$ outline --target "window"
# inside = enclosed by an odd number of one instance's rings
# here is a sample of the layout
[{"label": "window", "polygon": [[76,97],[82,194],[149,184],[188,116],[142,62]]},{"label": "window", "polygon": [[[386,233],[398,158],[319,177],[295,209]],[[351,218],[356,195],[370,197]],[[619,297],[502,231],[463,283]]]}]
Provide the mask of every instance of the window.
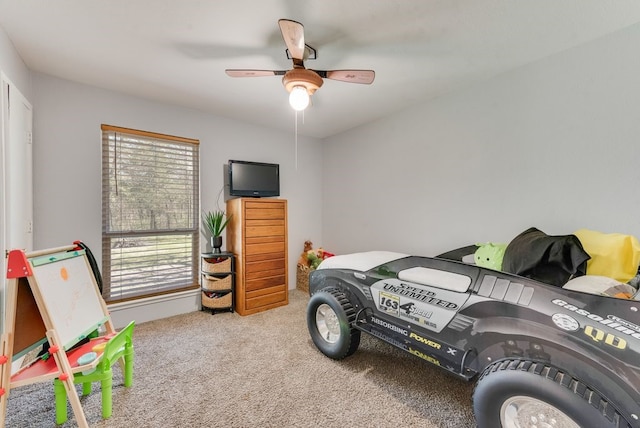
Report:
[{"label": "window", "polygon": [[103,296],[107,302],[117,302],[198,287],[199,237],[199,141],[106,125],[102,125],[102,238]]}]

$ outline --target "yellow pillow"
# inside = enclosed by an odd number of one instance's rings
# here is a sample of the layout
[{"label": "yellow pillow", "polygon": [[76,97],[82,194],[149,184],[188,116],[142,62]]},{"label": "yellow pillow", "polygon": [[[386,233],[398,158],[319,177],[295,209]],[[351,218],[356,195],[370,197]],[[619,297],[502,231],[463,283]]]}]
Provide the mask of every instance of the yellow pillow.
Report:
[{"label": "yellow pillow", "polygon": [[591,259],[587,263],[587,274],[605,276],[616,280],[625,283],[637,274],[640,261],[640,243],[636,237],[617,233],[613,233],[607,234],[595,231],[584,229],[580,229],[574,233],[580,241],[585,251],[590,255]]}]

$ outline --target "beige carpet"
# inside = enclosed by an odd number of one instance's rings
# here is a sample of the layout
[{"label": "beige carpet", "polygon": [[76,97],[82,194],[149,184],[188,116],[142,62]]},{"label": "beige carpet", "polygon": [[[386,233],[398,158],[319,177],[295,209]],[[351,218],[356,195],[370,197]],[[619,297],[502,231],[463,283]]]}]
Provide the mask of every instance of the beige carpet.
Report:
[{"label": "beige carpet", "polygon": [[[439,369],[363,333],[360,349],[352,356],[342,361],[334,361],[321,354],[311,342],[306,326],[305,311],[308,295],[293,289],[288,306],[245,317],[228,313],[211,315],[207,312],[196,312],[137,325],[134,334],[136,358],[133,388],[124,388],[120,368],[114,368],[113,417],[102,421],[99,386],[90,396],[81,398],[89,425],[93,427],[264,427],[475,427],[471,405],[472,385],[451,377]],[[8,402],[6,427],[55,427],[52,384],[41,383],[13,389]],[[77,427],[70,405],[69,421],[61,427]]]}]

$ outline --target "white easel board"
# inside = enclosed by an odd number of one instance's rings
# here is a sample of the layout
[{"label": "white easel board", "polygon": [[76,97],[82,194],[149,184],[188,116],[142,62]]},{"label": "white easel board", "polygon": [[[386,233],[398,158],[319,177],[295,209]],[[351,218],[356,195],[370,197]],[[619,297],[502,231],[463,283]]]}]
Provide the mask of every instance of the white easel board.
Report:
[{"label": "white easel board", "polygon": [[53,328],[57,331],[62,345],[66,351],[107,321],[107,317],[99,300],[96,295],[95,283],[87,263],[84,250],[60,253],[30,259],[34,277],[36,281]]}]

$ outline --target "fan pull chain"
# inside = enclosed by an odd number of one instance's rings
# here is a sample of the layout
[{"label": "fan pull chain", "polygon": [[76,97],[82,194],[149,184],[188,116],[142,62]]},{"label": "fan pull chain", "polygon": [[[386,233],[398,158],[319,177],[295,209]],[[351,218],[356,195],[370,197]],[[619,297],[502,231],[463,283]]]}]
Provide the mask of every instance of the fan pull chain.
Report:
[{"label": "fan pull chain", "polygon": [[295,146],[294,150],[295,158],[295,168],[297,172],[298,166],[298,111],[295,111]]},{"label": "fan pull chain", "polygon": [[[294,129],[295,131],[295,147],[294,151],[295,159],[295,168],[297,171],[298,167],[298,111],[294,109],[295,115]],[[304,124],[304,110],[302,110],[302,124]]]}]

